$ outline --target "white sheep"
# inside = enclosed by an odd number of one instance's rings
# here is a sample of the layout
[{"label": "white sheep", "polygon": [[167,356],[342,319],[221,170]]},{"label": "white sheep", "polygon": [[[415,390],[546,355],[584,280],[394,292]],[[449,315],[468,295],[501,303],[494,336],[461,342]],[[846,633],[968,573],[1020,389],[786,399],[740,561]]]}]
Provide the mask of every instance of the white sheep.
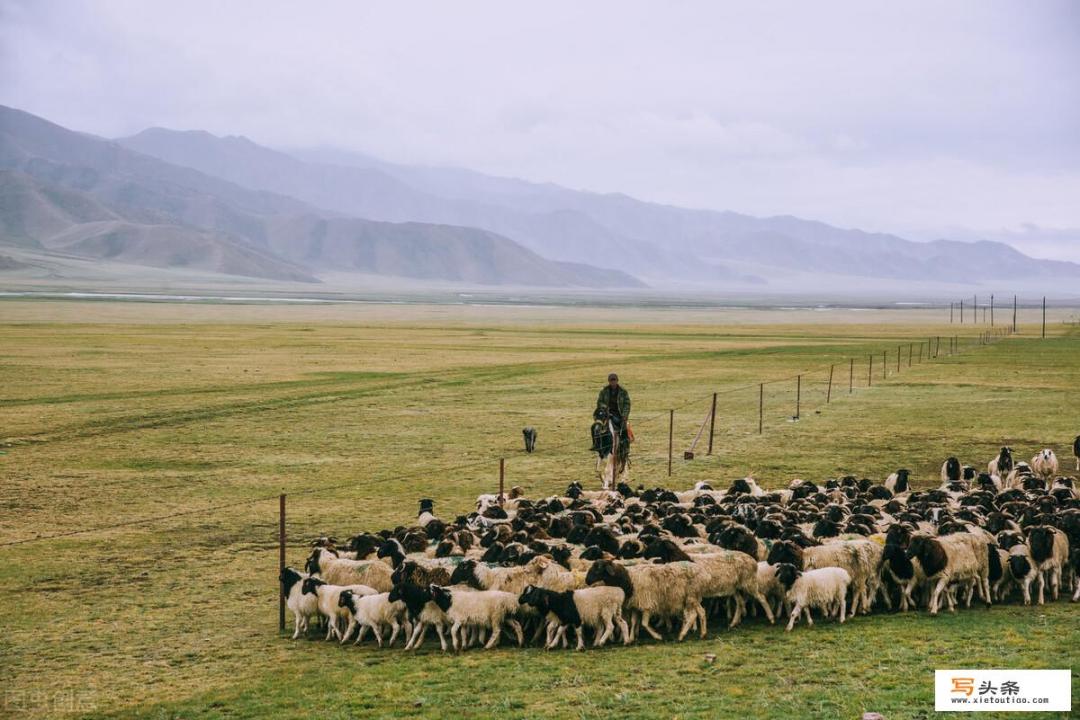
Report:
[{"label": "white sheep", "polygon": [[[907,557],[918,559],[927,577],[928,583],[933,586],[929,600],[930,615],[936,615],[940,608],[941,595],[951,582],[965,583],[968,589],[966,605],[970,606],[973,591],[976,587],[988,607],[992,597],[989,584],[989,551],[996,551],[996,547],[988,544],[983,537],[971,533],[961,532],[944,536],[934,537],[919,534],[913,537],[906,553]],[[954,611],[954,604],[951,595],[946,594],[950,612]]]},{"label": "white sheep", "polygon": [[1054,452],[1050,448],[1045,448],[1032,458],[1031,462],[1031,466],[1035,473],[1045,479],[1048,480],[1057,474],[1059,467],[1058,460]]},{"label": "white sheep", "polygon": [[412,629],[408,621],[404,618],[405,604],[401,601],[390,601],[388,592],[362,595],[347,589],[340,592],[339,605],[345,608],[349,622],[340,642],[344,644],[355,628],[359,627],[356,645],[361,642],[368,628],[372,630],[379,647],[383,647],[382,630],[386,625],[390,625],[392,631],[387,645],[392,647],[400,630],[405,626],[405,638],[410,638]]},{"label": "white sheep", "polygon": [[341,637],[339,622],[348,619],[348,610],[340,605],[340,597],[342,592],[348,590],[358,596],[375,594],[376,590],[368,586],[356,584],[346,586],[331,584],[319,578],[310,577],[302,581],[302,593],[309,595],[316,595],[318,604],[318,610],[327,620],[327,634],[325,639],[329,641],[334,637]]},{"label": "white sheep", "polygon": [[307,594],[303,593],[303,581],[310,576],[306,573],[302,573],[288,566],[281,574],[282,590],[286,600],[286,606],[294,614],[295,629],[291,639],[296,640],[302,633],[306,635],[311,617],[319,615],[318,604],[318,597],[315,593]]},{"label": "white sheep", "polygon": [[584,631],[587,627],[594,631],[594,647],[605,645],[617,625],[626,645],[630,642],[630,632],[621,613],[626,594],[619,587],[601,586],[558,592],[530,585],[525,588],[519,598],[519,603],[534,607],[549,619],[546,649],[550,649],[560,642],[565,643],[566,628],[571,627],[575,630],[578,650],[585,649]]},{"label": "white sheep", "polygon": [[524,640],[522,628],[515,617],[519,609],[518,597],[511,593],[495,590],[469,591],[453,590],[433,584],[430,589],[435,603],[446,615],[451,625],[451,640],[455,651],[463,649],[466,644],[465,630],[469,628],[480,628],[491,631],[491,635],[484,647],[488,649],[495,647],[500,639],[503,623],[507,624],[515,634],[519,646],[523,645]]},{"label": "white sheep", "polygon": [[304,569],[312,575],[317,575],[328,583],[336,585],[365,585],[373,588],[378,592],[387,592],[393,587],[391,566],[380,560],[350,560],[337,557],[333,552],[323,548],[315,548]]},{"label": "white sheep", "polygon": [[822,609],[823,616],[828,617],[838,613],[840,623],[844,623],[846,618],[846,595],[852,578],[847,571],[838,567],[828,567],[804,571],[800,570],[793,565],[784,563],[778,566],[776,573],[778,581],[787,588],[786,599],[792,606],[786,631],[792,630],[801,613],[804,614],[808,625],[813,626],[811,608]]},{"label": "white sheep", "polygon": [[645,629],[655,640],[662,640],[660,634],[650,626],[651,617],[678,617],[683,621],[678,637],[680,642],[697,621],[705,624],[705,612],[701,602],[700,589],[705,583],[706,570],[696,563],[683,561],[663,564],[640,564],[630,565],[608,560],[597,560],[588,571],[585,582],[590,586],[599,583],[622,588],[626,596],[626,609],[632,612],[630,631],[632,638],[636,637],[638,626]]}]

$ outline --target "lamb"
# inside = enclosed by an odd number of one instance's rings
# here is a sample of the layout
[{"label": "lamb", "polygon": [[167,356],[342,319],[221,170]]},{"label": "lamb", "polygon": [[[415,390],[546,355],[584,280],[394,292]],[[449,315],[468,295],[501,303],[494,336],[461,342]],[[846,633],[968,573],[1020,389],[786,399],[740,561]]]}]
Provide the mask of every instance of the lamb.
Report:
[{"label": "lamb", "polygon": [[[545,648],[550,649],[565,639],[566,628],[574,628],[577,640],[576,650],[585,650],[584,629],[591,628],[594,632],[594,647],[602,647],[618,625],[625,645],[630,643],[630,633],[622,614],[622,607],[625,600],[625,592],[619,587],[599,586],[558,592],[530,585],[523,590],[519,598],[519,604],[533,606],[550,619],[554,619],[554,625],[549,623],[549,636]],[[552,633],[552,627],[558,628]]]},{"label": "lamb", "polygon": [[368,586],[357,584],[346,586],[331,584],[319,578],[310,577],[302,581],[302,594],[316,596],[319,613],[326,617],[328,626],[326,640],[330,640],[334,637],[341,637],[341,632],[339,626],[339,620],[348,618],[348,611],[339,604],[341,593],[348,590],[357,595],[371,595],[377,593],[374,589]]},{"label": "lamb", "polygon": [[293,614],[295,622],[295,629],[292,639],[297,639],[301,633],[307,634],[310,618],[318,616],[318,597],[314,594],[304,594],[302,588],[303,580],[309,577],[307,573],[301,573],[290,567],[286,567],[280,577],[283,595],[286,599],[286,605]]},{"label": "lamb", "polygon": [[1002,446],[997,456],[988,463],[988,473],[999,478],[1005,478],[1013,470],[1014,464],[1011,448],[1007,446]]},{"label": "lamb", "polygon": [[336,557],[332,552],[322,548],[316,548],[305,565],[305,570],[312,575],[317,575],[323,580],[332,585],[365,585],[374,589],[378,592],[387,592],[393,587],[391,567],[379,560],[349,560]]},{"label": "lamb", "polygon": [[802,548],[790,541],[780,541],[773,544],[767,559],[771,563],[789,563],[804,570],[832,567],[840,567],[846,570],[851,578],[852,599],[849,610],[853,616],[859,612],[868,613],[872,602],[880,587],[880,570],[883,546],[872,540],[859,539],[834,541],[823,545]]},{"label": "lamb", "polygon": [[[989,582],[991,555],[997,560],[996,546],[987,543],[980,537],[970,533],[962,532],[945,536],[933,537],[919,534],[913,537],[906,553],[909,559],[918,558],[932,587],[929,603],[930,615],[936,615],[940,608],[941,594],[951,582],[970,582],[966,605],[970,607],[972,590],[976,585],[988,608],[991,602]],[[951,596],[947,596],[950,612],[955,611]]]},{"label": "lamb", "polygon": [[1063,570],[1069,567],[1069,546],[1067,536],[1056,528],[1043,525],[1028,528],[1028,545],[1031,557],[1041,577],[1038,604],[1044,604],[1044,586],[1049,582],[1052,600],[1058,600]]},{"label": "lamb", "polygon": [[[348,625],[340,641],[342,645],[350,637],[354,629],[359,626],[356,644],[361,642],[367,629],[371,628],[379,647],[383,647],[382,636],[382,628],[388,624],[393,629],[387,645],[392,647],[402,626],[402,622],[405,611],[405,604],[399,600],[390,601],[388,592],[364,594],[357,593],[350,589],[340,591],[338,602],[339,607],[344,608],[349,619]],[[411,635],[411,628],[406,620],[406,639]]]},{"label": "lamb", "polygon": [[395,586],[388,595],[389,602],[403,602],[406,609],[406,616],[413,625],[413,632],[406,642],[405,649],[416,649],[422,643],[428,627],[434,627],[438,636],[442,651],[448,650],[444,631],[450,624],[446,615],[433,601],[433,597],[429,586],[420,586],[408,580]]},{"label": "lamb", "polygon": [[685,561],[659,565],[644,564],[625,566],[611,560],[602,559],[595,562],[586,575],[586,584],[591,586],[599,583],[622,588],[626,596],[625,607],[633,613],[631,620],[631,638],[636,637],[639,623],[656,641],[662,639],[659,633],[651,627],[650,622],[653,616],[682,618],[682,625],[678,638],[681,642],[693,625],[696,617],[704,626],[705,618],[699,590],[705,583],[705,569],[694,563]]},{"label": "lamb", "polygon": [[839,567],[828,567],[804,571],[791,564],[784,563],[777,566],[776,575],[779,582],[787,588],[786,599],[793,605],[786,631],[791,631],[798,619],[800,613],[804,613],[809,626],[813,625],[810,609],[817,608],[822,610],[824,616],[829,617],[838,611],[840,623],[844,623],[846,618],[845,598],[852,578],[847,571]]},{"label": "lamb", "polygon": [[490,630],[492,634],[484,647],[490,649],[496,646],[501,636],[503,623],[508,624],[515,634],[520,647],[524,641],[522,627],[515,618],[520,606],[516,595],[498,590],[464,591],[433,585],[429,588],[435,605],[444,612],[451,625],[451,641],[455,651],[463,649],[465,642],[464,630],[472,627]]},{"label": "lamb", "polygon": [[1045,480],[1050,480],[1053,476],[1057,474],[1059,467],[1057,457],[1051,449],[1047,448],[1040,451],[1037,455],[1032,458],[1031,466],[1035,473]]}]

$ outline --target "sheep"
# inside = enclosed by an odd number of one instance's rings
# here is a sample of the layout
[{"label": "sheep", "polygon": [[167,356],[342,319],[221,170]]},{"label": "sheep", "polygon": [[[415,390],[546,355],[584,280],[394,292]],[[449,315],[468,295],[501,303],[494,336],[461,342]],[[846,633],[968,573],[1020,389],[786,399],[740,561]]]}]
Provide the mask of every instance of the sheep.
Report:
[{"label": "sheep", "polygon": [[342,607],[339,603],[341,593],[348,590],[359,596],[375,594],[376,590],[368,586],[357,584],[347,586],[332,584],[314,576],[302,580],[302,593],[306,595],[315,595],[317,599],[318,610],[320,614],[327,618],[328,629],[325,640],[330,641],[334,636],[341,638],[341,632],[339,626],[339,620],[348,618],[347,609]]},{"label": "sheep", "polygon": [[[987,543],[981,537],[968,533],[958,533],[945,536],[935,537],[920,534],[913,537],[906,553],[909,559],[917,558],[921,564],[929,582],[933,585],[928,605],[931,615],[937,615],[940,608],[941,594],[951,582],[970,583],[965,606],[970,607],[972,588],[977,586],[988,608],[992,602],[989,583],[991,554],[997,560],[996,546]],[[954,612],[954,605],[951,596],[947,596],[950,612]]]},{"label": "sheep", "polygon": [[1073,452],[1076,462],[1076,466],[1075,468],[1077,472],[1080,472],[1080,434],[1074,440],[1072,447]]},{"label": "sheep", "polygon": [[801,613],[806,615],[807,625],[812,626],[813,622],[810,610],[815,607],[821,609],[824,616],[828,617],[838,612],[840,624],[846,621],[846,595],[852,578],[847,571],[839,567],[828,567],[804,571],[791,564],[784,563],[777,566],[776,575],[778,580],[787,590],[785,598],[792,606],[786,631],[792,630]]},{"label": "sheep", "polygon": [[756,574],[758,589],[773,610],[774,618],[782,611],[784,596],[786,591],[776,577],[776,566],[764,561],[758,561]]},{"label": "sheep", "polygon": [[1031,557],[1041,577],[1038,604],[1044,604],[1044,586],[1049,582],[1052,600],[1058,600],[1063,568],[1069,568],[1069,544],[1066,535],[1056,528],[1043,525],[1028,528],[1028,545]]},{"label": "sheep", "polygon": [[523,566],[505,567],[491,567],[472,559],[466,559],[457,565],[450,577],[450,584],[465,584],[479,590],[498,590],[518,594],[529,584],[536,584],[547,565],[538,558],[535,558]]},{"label": "sheep", "polygon": [[885,481],[884,485],[891,493],[896,494],[905,493],[911,491],[910,482],[910,469],[902,468],[889,475]]},{"label": "sheep", "polygon": [[1059,467],[1057,457],[1051,449],[1045,448],[1032,458],[1031,462],[1031,466],[1035,473],[1040,476],[1045,480],[1050,480],[1053,476],[1057,474]]},{"label": "sheep", "polygon": [[544,589],[562,592],[563,591],[580,589],[586,586],[585,580],[586,570],[570,570],[566,569],[553,560],[540,556],[534,562],[536,567],[540,568],[541,572],[533,584]]},{"label": "sheep", "polygon": [[949,457],[942,466],[941,471],[941,480],[943,483],[952,482],[959,482],[961,479],[961,474],[962,470],[960,462],[956,457]]},{"label": "sheep", "polygon": [[852,615],[869,612],[871,604],[880,586],[880,570],[883,546],[872,540],[858,539],[833,542],[822,545],[803,548],[790,541],[778,541],[771,547],[767,560],[771,563],[787,562],[805,570],[829,567],[840,567],[846,569],[851,578],[852,599],[849,610]]},{"label": "sheep", "polygon": [[1030,587],[1033,582],[1038,582],[1040,594],[1040,605],[1042,598],[1042,576],[1031,557],[1030,550],[1026,544],[1020,543],[1011,547],[1008,551],[1007,565],[1013,580],[1021,590],[1024,605],[1030,605],[1032,601]]},{"label": "sheep", "polygon": [[433,601],[433,596],[428,585],[421,586],[407,580],[397,585],[388,594],[389,602],[404,602],[407,619],[413,623],[413,633],[406,639],[405,650],[416,649],[422,643],[428,627],[435,627],[442,651],[448,650],[444,630],[450,624],[446,615]]},{"label": "sheep", "polygon": [[624,644],[630,644],[630,633],[622,614],[622,607],[625,600],[625,592],[619,587],[600,586],[557,592],[529,584],[519,596],[519,604],[531,606],[554,621],[554,625],[549,623],[549,637],[545,647],[549,650],[564,639],[567,627],[574,628],[577,640],[576,650],[585,650],[584,629],[591,628],[594,632],[593,648],[605,645],[617,625],[622,635]]},{"label": "sheep", "polygon": [[678,637],[681,642],[693,625],[696,617],[704,625],[704,609],[700,601],[699,589],[704,585],[705,569],[694,563],[685,561],[659,565],[636,565],[626,566],[604,559],[595,562],[586,575],[586,584],[591,586],[599,583],[622,588],[626,596],[625,607],[633,613],[631,620],[631,638],[636,637],[638,626],[642,627],[656,640],[662,639],[659,633],[651,627],[650,622],[653,616],[682,618],[682,625]]},{"label": "sheep", "polygon": [[1015,464],[1013,469],[1008,475],[1005,480],[1004,485],[1007,489],[1013,489],[1021,487],[1023,479],[1027,477],[1034,476],[1034,472],[1029,464],[1021,461]]},{"label": "sheep", "polygon": [[310,618],[318,615],[318,597],[314,594],[304,594],[302,588],[303,581],[309,577],[307,573],[302,573],[290,567],[286,567],[281,574],[282,591],[285,598],[287,606],[294,616],[295,629],[291,639],[296,640],[302,633],[307,634]]},{"label": "sheep", "polygon": [[519,646],[523,645],[524,640],[521,626],[514,617],[520,609],[516,594],[495,590],[466,591],[431,585],[430,590],[433,601],[446,615],[451,625],[451,641],[455,651],[462,650],[465,644],[464,630],[470,627],[482,628],[491,631],[491,635],[484,647],[490,649],[496,646],[501,636],[502,626],[505,622],[514,632]]},{"label": "sheep", "polygon": [[881,560],[882,574],[890,578],[897,587],[900,595],[900,612],[906,612],[911,607],[918,606],[912,595],[915,589],[924,585],[926,581],[926,576],[917,558],[907,558],[905,548],[898,544],[887,543],[884,548]]},{"label": "sheep", "polygon": [[[696,593],[703,598],[733,597],[736,605],[729,626],[734,628],[741,620],[745,606],[744,595],[758,601],[770,623],[774,622],[773,614],[768,602],[759,589],[757,583],[757,560],[743,552],[722,550],[708,554],[687,555],[670,539],[662,538],[650,543],[644,554],[645,558],[659,558],[661,562],[690,561],[706,570]],[[706,625],[703,618],[700,629],[701,638],[705,636]]]},{"label": "sheep", "polygon": [[[359,629],[356,644],[361,642],[367,629],[371,628],[379,647],[383,647],[382,636],[382,628],[389,623],[392,630],[388,645],[392,647],[401,629],[405,606],[401,600],[390,601],[388,592],[381,593],[359,594],[348,588],[339,593],[338,605],[346,610],[349,623],[339,643],[344,644],[358,625]],[[405,638],[410,637],[412,629],[406,620]]]},{"label": "sheep", "polygon": [[999,451],[998,455],[988,463],[988,473],[999,478],[1005,478],[1013,470],[1014,462],[1012,455],[1012,449],[1008,446],[1002,446]]},{"label": "sheep", "polygon": [[392,572],[391,579],[395,587],[403,582],[410,581],[418,585],[426,586],[431,584],[450,585],[450,572],[446,567],[421,563],[414,560],[407,560],[402,563]]},{"label": "sheep", "polygon": [[312,575],[317,575],[323,580],[332,585],[365,585],[373,588],[378,592],[387,592],[393,587],[391,567],[379,560],[351,560],[335,557],[331,552],[321,548],[316,548],[305,565],[305,570]]}]

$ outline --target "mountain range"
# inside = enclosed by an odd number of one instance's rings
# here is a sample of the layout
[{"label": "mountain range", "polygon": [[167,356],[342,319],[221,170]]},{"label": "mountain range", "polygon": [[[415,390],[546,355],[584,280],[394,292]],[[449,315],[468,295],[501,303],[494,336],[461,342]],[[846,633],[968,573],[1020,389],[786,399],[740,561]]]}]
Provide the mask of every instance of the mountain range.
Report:
[{"label": "mountain range", "polygon": [[457,169],[402,165],[334,149],[275,150],[240,137],[152,128],[130,137],[108,140],[65,129],[22,111],[0,107],[0,246],[159,267],[195,269],[276,280],[314,282],[329,273],[360,273],[460,283],[594,288],[677,287],[709,291],[775,292],[824,280],[839,285],[886,281],[949,284],[1041,282],[1080,277],[1078,264],[1030,258],[1002,242],[915,241],[786,216],[760,218],[729,212],[687,209],[641,201],[621,194],[600,194]]}]

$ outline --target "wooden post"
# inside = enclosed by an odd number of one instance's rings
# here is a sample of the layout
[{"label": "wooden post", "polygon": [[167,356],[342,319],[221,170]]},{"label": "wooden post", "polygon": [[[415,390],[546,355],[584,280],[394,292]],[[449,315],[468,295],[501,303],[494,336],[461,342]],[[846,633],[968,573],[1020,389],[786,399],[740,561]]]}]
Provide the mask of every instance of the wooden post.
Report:
[{"label": "wooden post", "polygon": [[673,434],[674,408],[669,411],[669,437],[668,476],[672,476],[673,448]]},{"label": "wooden post", "polygon": [[954,321],[954,303],[950,302],[950,323],[951,325]]},{"label": "wooden post", "polygon": [[873,353],[869,357],[868,383],[868,387],[872,387],[873,365]]},{"label": "wooden post", "polygon": [[852,358],[850,359],[849,374],[849,394],[853,394],[853,386],[854,364],[854,359]]},{"label": "wooden post", "polygon": [[995,295],[991,294],[990,303],[990,324],[993,328],[994,324],[994,296]]},{"label": "wooden post", "polygon": [[1015,333],[1017,330],[1017,297],[1015,294],[1014,297],[1013,320],[1012,327],[1012,331]]},{"label": "wooden post", "polygon": [[833,378],[834,369],[835,365],[830,365],[830,370],[828,383],[827,390],[827,405],[831,400],[831,389]]},{"label": "wooden post", "polygon": [[286,532],[285,528],[286,518],[286,495],[282,493],[279,497],[279,585],[278,589],[279,603],[279,631],[285,631],[285,603],[284,586],[280,578],[283,578],[284,571],[286,566]]},{"label": "wooden post", "polygon": [[902,346],[898,345],[897,352],[896,368],[896,372],[899,373],[901,368],[901,352]]},{"label": "wooden post", "polygon": [[918,362],[920,364],[922,363],[923,355],[923,345],[920,341],[919,345]]},{"label": "wooden post", "polygon": [[935,356],[933,352],[933,337],[929,337],[927,345],[927,358],[930,359],[934,358]]},{"label": "wooden post", "polygon": [[713,449],[714,432],[715,424],[715,418],[717,399],[717,393],[713,392],[710,416],[710,431],[707,455],[712,455]]},{"label": "wooden post", "polygon": [[963,300],[961,300],[959,306],[960,306],[960,310],[959,319],[960,324],[963,324],[964,310],[964,305]]},{"label": "wooden post", "polygon": [[763,383],[759,385],[759,434],[763,434],[763,407],[764,387]]},{"label": "wooden post", "polygon": [[499,463],[499,487],[498,500],[500,505],[503,505],[505,500],[504,490],[505,470],[505,459],[500,456]]},{"label": "wooden post", "polygon": [[801,373],[797,377],[797,394],[796,411],[795,418],[796,420],[800,419],[801,405]]},{"label": "wooden post", "polygon": [[1045,339],[1046,333],[1046,298],[1044,295],[1042,302],[1042,338]]},{"label": "wooden post", "polygon": [[940,336],[937,336],[936,341],[935,357],[939,355],[940,353]]},{"label": "wooden post", "polygon": [[883,349],[883,361],[882,363],[883,379],[887,379],[887,365],[888,367],[887,358],[887,351]]},{"label": "wooden post", "polygon": [[909,348],[908,365],[909,369],[912,365],[913,347],[913,343],[909,343]]}]

